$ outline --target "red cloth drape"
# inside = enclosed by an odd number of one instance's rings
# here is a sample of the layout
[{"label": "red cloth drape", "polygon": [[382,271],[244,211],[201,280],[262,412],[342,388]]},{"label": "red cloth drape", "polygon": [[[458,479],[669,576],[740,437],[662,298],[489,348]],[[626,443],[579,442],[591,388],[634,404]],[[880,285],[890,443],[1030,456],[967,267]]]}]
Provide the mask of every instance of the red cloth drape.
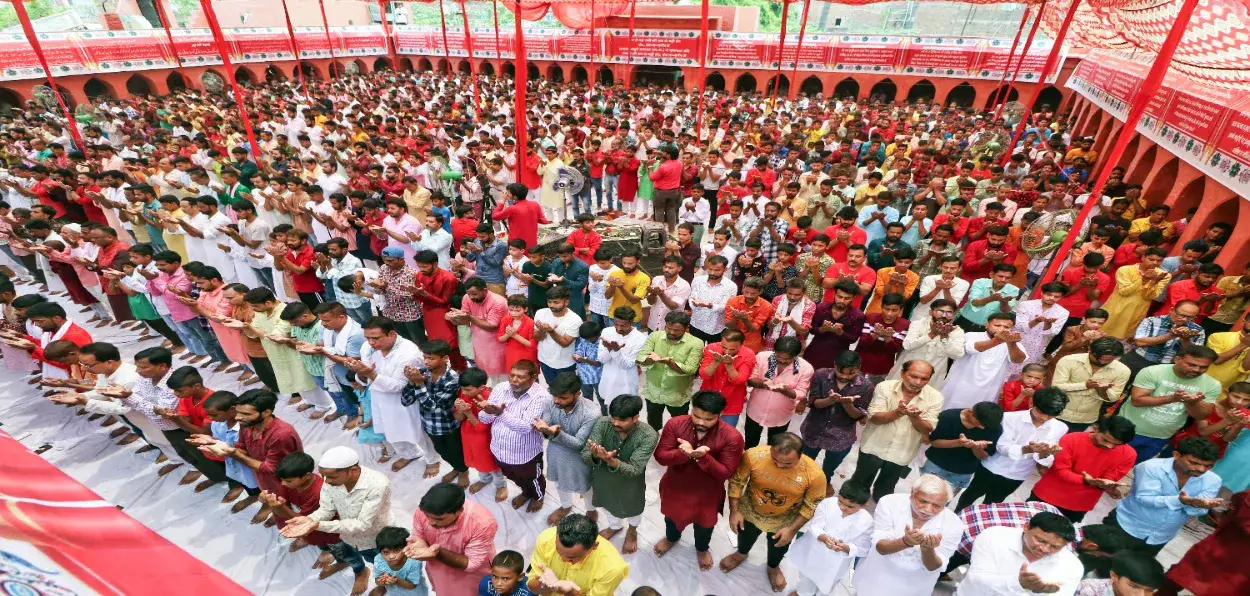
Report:
[{"label": "red cloth drape", "polygon": [[782,67],[784,52],[787,31],[788,17],[788,6],[791,0],[782,0],[782,5],[778,62],[773,87],[774,99],[779,99],[780,95],[780,87],[782,72]]},{"label": "red cloth drape", "polygon": [[799,86],[797,79],[797,75],[799,66],[801,50],[802,50],[811,1],[812,0],[804,0],[804,5],[801,18],[801,22],[799,36],[795,51],[794,65],[790,83],[789,95],[791,99],[795,99]]},{"label": "red cloth drape", "polygon": [[[1058,56],[1061,50],[1071,23],[1079,6],[1080,0],[1073,0],[1066,17],[1065,21],[1061,26],[1053,46],[1041,73],[1034,87],[1032,95],[1026,104],[1026,108],[1031,111],[1045,85],[1046,80],[1058,62]],[[998,164],[1005,167],[1015,147],[1024,133],[1030,117],[1023,117],[1017,125],[1011,141]]]},{"label": "red cloth drape", "polygon": [[230,58],[230,52],[221,29],[219,21],[212,6],[211,0],[199,0],[204,16],[207,21],[222,59],[227,79],[231,85],[249,144],[252,150],[252,158],[258,160],[262,157],[260,150],[243,96],[234,74],[235,69]]},{"label": "red cloth drape", "polygon": [[80,149],[85,150],[85,146],[73,115],[64,101],[52,75],[52,71],[43,52],[28,14],[22,1],[17,1],[12,3],[25,34],[45,73],[49,86],[53,93],[67,120],[67,124],[75,143]]},{"label": "red cloth drape", "polygon": [[477,68],[473,59],[473,41],[466,10],[465,0],[460,0],[465,39],[465,43],[470,69],[473,109],[475,122],[480,122],[480,106],[477,77]]},{"label": "red cloth drape", "polygon": [[[516,180],[520,181],[525,162],[528,141],[527,118],[527,93],[528,73],[527,54],[524,39],[524,30],[523,23],[524,7],[519,13],[514,5],[512,9],[516,17],[514,21],[514,40],[516,92],[514,102],[514,112],[516,147]],[[510,0],[503,0],[506,7],[510,4]]]},{"label": "red cloth drape", "polygon": [[999,107],[994,116],[994,120],[996,123],[1001,113],[1002,105],[1005,104],[1009,90],[1003,86],[1011,70],[1011,66],[1021,37],[1028,22],[1029,16],[1032,8],[1027,5],[1010,47],[1003,73],[993,93],[999,94],[998,101]]},{"label": "red cloth drape", "polygon": [[[300,83],[302,91],[305,96],[310,96],[310,92],[306,83],[301,62],[301,58],[297,40],[295,36],[287,5],[286,0],[281,0],[285,22],[290,40],[290,47],[297,65],[296,70]],[[243,106],[240,102],[240,110]]]},{"label": "red cloth drape", "polygon": [[709,19],[709,0],[701,0],[701,32],[699,40],[699,59],[700,63],[699,76],[696,87],[699,91],[699,97],[696,120],[696,130],[695,135],[698,142],[702,142],[702,121],[706,91],[706,77],[705,72],[708,49]]},{"label": "red cloth drape", "polygon": [[183,80],[184,84],[187,88],[193,88],[193,85],[189,77],[183,72],[181,59],[178,53],[172,37],[172,33],[169,26],[168,17],[166,13],[163,0],[153,0],[155,9],[166,35],[172,55],[177,65],[177,69]]},{"label": "red cloth drape", "polygon": [[534,0],[500,0],[504,6],[520,17],[520,19],[534,21],[542,19],[547,13],[551,5],[547,2],[542,2]]},{"label": "red cloth drape", "polygon": [[628,62],[630,66],[630,75],[626,77],[625,87],[627,92],[631,87],[633,75],[632,77],[634,50],[634,36],[635,26],[636,6],[636,2],[631,2],[630,5],[628,31],[629,44],[630,48],[628,54]]},{"label": "red cloth drape", "polygon": [[[329,29],[327,16],[325,11],[324,0],[318,0],[321,17],[323,24],[323,30],[329,54],[331,59],[335,60],[334,46]],[[393,65],[392,68],[397,68],[397,65]]]}]

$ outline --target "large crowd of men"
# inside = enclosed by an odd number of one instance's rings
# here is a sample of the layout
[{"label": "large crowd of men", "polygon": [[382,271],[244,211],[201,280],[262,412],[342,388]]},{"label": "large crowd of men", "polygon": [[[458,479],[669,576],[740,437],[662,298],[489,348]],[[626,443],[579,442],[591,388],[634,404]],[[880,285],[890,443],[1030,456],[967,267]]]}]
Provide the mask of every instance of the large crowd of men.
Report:
[{"label": "large crowd of men", "polygon": [[[1070,115],[1037,111],[1018,146],[1003,146],[1008,124],[969,107],[812,97],[778,101],[750,94],[708,93],[700,130],[696,93],[531,80],[526,147],[516,148],[511,80],[378,71],[297,87],[277,81],[246,90],[259,153],[253,151],[231,97],[196,90],[102,102],[75,146],[58,116],[33,103],[0,118],[0,251],[9,270],[0,283],[0,349],[7,369],[28,377],[33,393],[97,419],[118,444],[135,444],[200,492],[221,483],[236,515],[248,509],[298,549],[314,546],[321,579],[351,569],[354,593],[608,596],[628,577],[648,499],[647,467],[664,468],[657,490],[665,537],[647,548],[668,557],[691,526],[698,569],[733,574],[763,535],[768,585],[776,592],[830,595],[843,583],[861,595],[922,595],[957,577],[959,594],[1247,594],[1250,583],[1233,556],[1250,542],[1250,442],[1241,432],[1250,419],[1250,331],[1237,330],[1250,302],[1250,272],[1229,276],[1217,261],[1232,228],[1222,221],[1178,244],[1189,216],[1147,202],[1117,167],[1070,255],[1024,250],[1039,218],[1084,204],[1099,158],[1091,139],[1070,136]],[[642,247],[610,251],[602,235],[621,217],[659,222],[670,232],[657,270],[644,271]],[[551,526],[531,544],[506,544],[491,511],[476,501],[491,497]],[[360,444],[311,455],[280,410],[340,427]],[[417,460],[428,487],[410,524],[391,519],[391,479]],[[1192,519],[1206,516],[1219,527],[1167,572],[1155,557]],[[106,326],[128,329],[146,346],[131,357],[90,333]],[[713,554],[710,539],[722,519],[735,550]],[[538,245],[540,224],[568,232],[552,251]],[[565,167],[580,171],[586,185],[574,194],[557,184]],[[234,391],[205,385],[210,373],[238,375]],[[1115,508],[1096,524],[1085,516],[1110,501]],[[1053,257],[1064,260],[1054,280],[1042,278]]]}]

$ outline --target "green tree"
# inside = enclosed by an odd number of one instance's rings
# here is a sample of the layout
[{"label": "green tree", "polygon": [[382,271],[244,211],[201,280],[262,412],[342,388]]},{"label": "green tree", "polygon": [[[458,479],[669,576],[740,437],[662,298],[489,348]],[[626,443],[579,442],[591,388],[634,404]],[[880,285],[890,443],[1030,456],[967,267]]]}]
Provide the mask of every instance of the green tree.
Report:
[{"label": "green tree", "polygon": [[[63,12],[68,8],[56,4],[51,0],[31,0],[25,4],[28,15],[33,20]],[[7,3],[0,3],[0,29],[17,26],[19,23],[16,12],[11,4]]]}]

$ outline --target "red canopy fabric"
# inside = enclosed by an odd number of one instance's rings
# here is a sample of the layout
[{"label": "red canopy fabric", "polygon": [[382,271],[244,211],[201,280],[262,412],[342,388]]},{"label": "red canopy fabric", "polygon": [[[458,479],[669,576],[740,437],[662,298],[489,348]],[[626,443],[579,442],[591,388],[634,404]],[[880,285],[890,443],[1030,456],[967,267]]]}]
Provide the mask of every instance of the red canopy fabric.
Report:
[{"label": "red canopy fabric", "polygon": [[[590,2],[581,3],[561,2],[552,4],[550,9],[553,16],[568,28],[576,30],[589,29],[591,24],[592,9]],[[628,13],[630,7],[635,3],[628,0],[607,0],[600,2],[595,2],[593,12],[595,18],[601,20],[608,17],[624,15]]]},{"label": "red canopy fabric", "polygon": [[539,20],[546,16],[551,4],[550,2],[530,0],[500,0],[501,4],[524,20],[534,21]]}]

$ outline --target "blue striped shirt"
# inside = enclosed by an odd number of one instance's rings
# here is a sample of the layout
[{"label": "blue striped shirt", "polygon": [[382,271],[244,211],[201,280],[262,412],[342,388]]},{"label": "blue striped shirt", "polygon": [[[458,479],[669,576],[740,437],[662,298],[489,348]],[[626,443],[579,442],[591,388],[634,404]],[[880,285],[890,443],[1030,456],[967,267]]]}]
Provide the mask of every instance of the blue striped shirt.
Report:
[{"label": "blue striped shirt", "polygon": [[[590,385],[598,385],[601,380],[603,369],[602,364],[594,365],[581,362],[576,363],[576,371],[583,384]],[[589,341],[579,338],[575,340],[574,355],[583,357],[592,360],[597,360],[599,349],[599,340]]]}]

